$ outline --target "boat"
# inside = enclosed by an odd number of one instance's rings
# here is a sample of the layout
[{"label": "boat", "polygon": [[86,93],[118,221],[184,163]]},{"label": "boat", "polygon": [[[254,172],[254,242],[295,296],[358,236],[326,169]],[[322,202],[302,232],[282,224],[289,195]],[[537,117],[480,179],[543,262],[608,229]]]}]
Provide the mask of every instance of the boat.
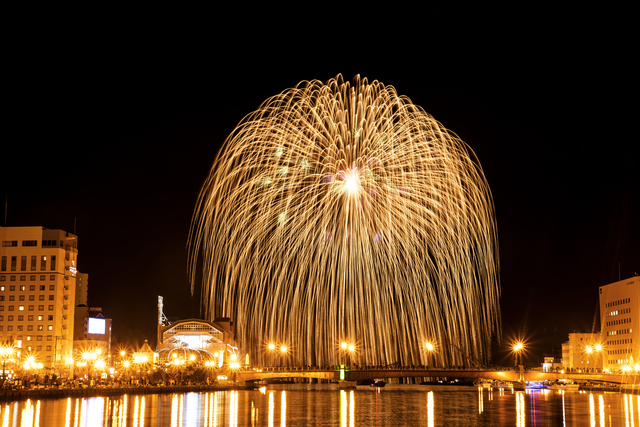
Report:
[{"label": "boat", "polygon": [[579,384],[577,383],[556,382],[547,386],[547,389],[554,390],[574,391],[578,391],[579,389]]},{"label": "boat", "polygon": [[378,380],[371,384],[369,385],[372,387],[385,387],[386,383],[382,380]]},{"label": "boat", "polygon": [[547,389],[547,385],[541,382],[537,382],[533,381],[535,382],[527,382],[525,388],[526,386],[526,390],[542,390]]}]

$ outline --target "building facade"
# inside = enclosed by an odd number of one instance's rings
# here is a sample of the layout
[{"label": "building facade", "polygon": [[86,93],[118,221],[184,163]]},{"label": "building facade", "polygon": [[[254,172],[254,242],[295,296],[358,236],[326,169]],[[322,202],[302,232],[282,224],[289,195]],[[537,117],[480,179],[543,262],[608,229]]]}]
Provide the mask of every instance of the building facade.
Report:
[{"label": "building facade", "polygon": [[72,355],[74,314],[78,251],[77,250],[77,236],[62,230],[52,230],[42,227],[0,227],[0,333],[0,341],[5,345],[13,346],[19,358],[33,356],[47,368],[52,368],[57,364],[61,364]]},{"label": "building facade", "polygon": [[640,329],[638,313],[640,300],[640,275],[606,285],[599,288],[599,295],[601,322],[604,368],[610,370],[617,370],[629,365],[634,365],[640,361],[640,349],[638,345],[640,337]]},{"label": "building facade", "polygon": [[190,359],[199,362],[213,362],[218,367],[222,367],[227,360],[239,360],[239,355],[231,330],[231,321],[227,318],[220,318],[213,322],[202,319],[184,319],[169,323],[163,311],[163,297],[158,296],[157,353],[157,361],[164,364],[172,363],[176,359],[186,361]]},{"label": "building facade", "polygon": [[603,367],[603,358],[601,352],[597,352],[596,348],[601,342],[601,335],[598,333],[570,333],[568,341],[562,345],[562,365],[564,369],[569,369],[575,371],[591,370],[594,369],[601,370]]},{"label": "building facade", "polygon": [[108,358],[111,354],[112,319],[102,317],[102,307],[89,307],[84,304],[81,304],[75,307],[74,326],[74,335],[73,333],[75,360],[81,360],[83,352],[94,352],[99,350],[101,354]]}]

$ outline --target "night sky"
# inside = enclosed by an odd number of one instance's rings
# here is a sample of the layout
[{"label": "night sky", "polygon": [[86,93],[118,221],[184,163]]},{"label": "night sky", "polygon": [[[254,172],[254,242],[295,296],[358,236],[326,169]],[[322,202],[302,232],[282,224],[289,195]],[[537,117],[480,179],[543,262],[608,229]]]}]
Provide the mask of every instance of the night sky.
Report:
[{"label": "night sky", "polygon": [[168,317],[199,317],[199,285],[192,298],[187,273],[186,242],[196,198],[222,142],[244,116],[257,108],[262,101],[304,80],[326,80],[340,73],[348,80],[356,74],[391,85],[453,131],[474,150],[480,161],[494,197],[500,245],[503,347],[495,350],[494,363],[511,363],[503,348],[517,336],[526,337],[528,360],[533,363],[566,340],[569,332],[591,332],[598,312],[598,287],[640,272],[640,180],[638,176],[638,138],[631,125],[637,122],[637,85],[632,79],[623,30],[604,31],[595,21],[612,21],[595,11],[586,16],[548,14],[544,11],[512,11],[512,20],[500,20],[492,10],[457,11],[440,8],[417,17],[413,10],[346,13],[359,18],[352,26],[338,15],[321,26],[290,14],[260,24],[237,16],[215,14],[203,16],[197,11],[112,13],[114,18],[31,26],[4,57],[11,77],[5,80],[5,134],[2,141],[0,195],[7,200],[6,226],[36,225],[76,232],[79,237],[79,270],[89,274],[89,305],[102,307],[106,317],[112,317],[115,341],[155,341],[156,297],[163,294]]}]

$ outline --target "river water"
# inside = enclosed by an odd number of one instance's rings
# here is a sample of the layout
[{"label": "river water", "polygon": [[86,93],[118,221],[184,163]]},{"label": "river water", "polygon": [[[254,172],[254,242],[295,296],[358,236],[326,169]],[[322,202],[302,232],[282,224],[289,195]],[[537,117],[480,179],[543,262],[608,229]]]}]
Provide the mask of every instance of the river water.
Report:
[{"label": "river water", "polygon": [[3,403],[0,408],[0,426],[63,426],[67,427],[94,426],[128,427],[179,426],[373,426],[576,426],[640,426],[640,396],[620,393],[531,391],[521,392],[480,390],[474,387],[401,385],[389,385],[380,389],[364,386],[349,390],[338,390],[337,385],[321,384],[296,384],[292,385],[273,385],[258,391],[227,391],[175,394],[31,400]]}]

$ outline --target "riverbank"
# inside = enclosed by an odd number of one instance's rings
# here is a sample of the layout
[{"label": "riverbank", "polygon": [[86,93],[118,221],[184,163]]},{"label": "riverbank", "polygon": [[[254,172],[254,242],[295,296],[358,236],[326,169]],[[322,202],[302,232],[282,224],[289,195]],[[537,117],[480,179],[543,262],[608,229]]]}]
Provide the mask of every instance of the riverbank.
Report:
[{"label": "riverbank", "polygon": [[0,401],[12,401],[30,399],[39,400],[37,399],[75,398],[105,396],[117,396],[127,394],[135,395],[158,394],[217,391],[240,390],[254,389],[254,385],[237,385],[233,386],[209,385],[192,385],[188,386],[150,386],[128,387],[97,387],[55,388],[15,389],[4,389],[0,390]]},{"label": "riverbank", "polygon": [[[252,384],[246,385],[196,385],[174,386],[142,386],[120,387],[105,387],[101,386],[91,387],[77,387],[21,389],[0,389],[0,401],[9,402],[29,399],[36,400],[42,399],[77,398],[105,396],[120,396],[125,394],[134,395],[160,394],[240,390],[253,390],[256,386]],[[633,394],[640,394],[640,386],[612,386],[592,385],[579,387],[581,391],[610,392]],[[476,385],[468,387],[462,386],[436,385],[430,386],[421,386],[426,389],[441,390],[477,389]],[[390,385],[389,389],[394,388],[402,389],[404,385]]]}]

